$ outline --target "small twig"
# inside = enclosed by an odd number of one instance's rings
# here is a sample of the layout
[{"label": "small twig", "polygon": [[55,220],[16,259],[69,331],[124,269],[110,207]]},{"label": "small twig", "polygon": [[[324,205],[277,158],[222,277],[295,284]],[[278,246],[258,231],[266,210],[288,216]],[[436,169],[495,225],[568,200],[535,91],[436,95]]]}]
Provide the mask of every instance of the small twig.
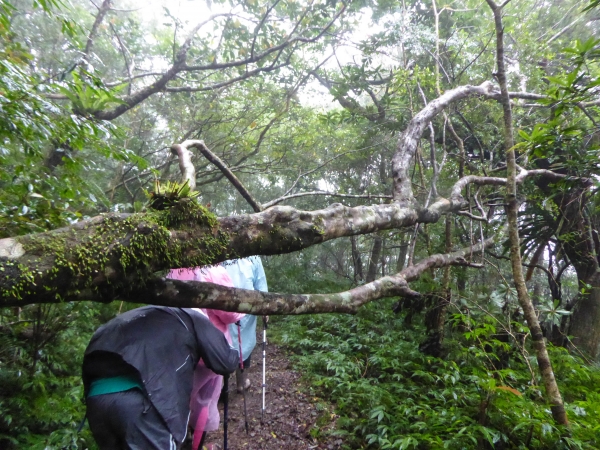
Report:
[{"label": "small twig", "polygon": [[487,224],[487,219],[488,218],[484,217],[477,216],[467,211],[457,211],[456,214],[459,215],[471,218],[472,219],[477,221],[486,222]]},{"label": "small twig", "polygon": [[482,216],[486,216],[485,212],[482,207],[478,197],[480,192],[481,186],[477,191],[474,196],[474,198],[476,205],[477,209],[478,209]]}]

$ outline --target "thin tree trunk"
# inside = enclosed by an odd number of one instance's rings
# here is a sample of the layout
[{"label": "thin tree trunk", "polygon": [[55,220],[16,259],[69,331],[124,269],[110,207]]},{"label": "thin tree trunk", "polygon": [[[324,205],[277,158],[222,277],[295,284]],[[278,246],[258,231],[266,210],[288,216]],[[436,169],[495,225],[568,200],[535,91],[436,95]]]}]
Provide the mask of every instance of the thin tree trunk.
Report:
[{"label": "thin tree trunk", "polygon": [[379,236],[375,236],[374,242],[366,278],[367,283],[371,282],[375,280],[377,275],[378,263],[380,259],[382,247],[382,238]]},{"label": "thin tree trunk", "polygon": [[384,277],[386,276],[386,265],[385,244],[385,238],[383,238],[382,241],[382,249],[380,258],[381,260],[381,276]]},{"label": "thin tree trunk", "polygon": [[352,236],[350,237],[352,249],[352,255],[354,271],[354,282],[362,281],[364,278],[362,261],[360,253],[358,250],[357,241],[357,236]]},{"label": "thin tree trunk", "polygon": [[405,239],[404,235],[401,240],[396,267],[396,273],[401,271],[404,267],[405,266],[406,258],[408,250],[409,242],[405,240]]},{"label": "thin tree trunk", "polygon": [[506,197],[511,261],[514,280],[519,302],[522,308],[530,330],[539,367],[554,420],[560,425],[568,425],[568,420],[561,395],[554,375],[542,332],[536,313],[528,293],[523,274],[518,227],[518,215],[517,186],[516,182],[517,170],[515,159],[511,108],[504,63],[502,9],[506,2],[501,6],[496,5],[493,0],[486,0],[494,15],[497,43],[497,76],[501,91],[501,99],[504,115],[504,143],[507,156],[507,178]]},{"label": "thin tree trunk", "polygon": [[[431,356],[440,357],[443,351],[443,344],[445,323],[448,307],[451,301],[451,291],[450,287],[451,273],[451,269],[449,266],[444,268],[441,292],[436,293],[435,298],[435,303],[427,313],[425,321],[428,329],[427,337],[419,346],[420,351]],[[452,220],[451,215],[447,215],[445,223],[445,247],[447,252],[452,251]]]},{"label": "thin tree trunk", "polygon": [[573,308],[573,313],[570,319],[570,325],[568,334],[573,336],[572,344],[590,356],[592,360],[596,360],[600,352],[600,323],[597,321],[600,316],[600,277],[596,275],[586,280],[580,279],[580,290],[585,290],[585,292],[579,294]]}]

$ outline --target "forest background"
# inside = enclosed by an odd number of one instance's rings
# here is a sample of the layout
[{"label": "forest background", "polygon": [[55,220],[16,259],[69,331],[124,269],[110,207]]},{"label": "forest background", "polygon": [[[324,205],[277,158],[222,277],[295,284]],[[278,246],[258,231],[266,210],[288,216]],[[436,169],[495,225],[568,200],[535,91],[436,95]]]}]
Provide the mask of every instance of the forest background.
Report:
[{"label": "forest background", "polygon": [[[279,339],[293,351],[315,393],[329,403],[335,397],[336,431],[346,448],[449,449],[600,448],[600,295],[598,181],[599,66],[598,2],[525,0],[497,5],[490,0],[422,1],[213,1],[149,6],[130,1],[1,1],[0,6],[0,289],[0,448],[95,448],[88,431],[76,432],[84,411],[79,374],[82,354],[94,329],[120,312],[141,303],[201,306],[289,316],[276,320]],[[167,268],[207,264],[249,254],[262,254],[272,295],[162,279]],[[326,409],[309,431],[317,438],[332,418]]]}]

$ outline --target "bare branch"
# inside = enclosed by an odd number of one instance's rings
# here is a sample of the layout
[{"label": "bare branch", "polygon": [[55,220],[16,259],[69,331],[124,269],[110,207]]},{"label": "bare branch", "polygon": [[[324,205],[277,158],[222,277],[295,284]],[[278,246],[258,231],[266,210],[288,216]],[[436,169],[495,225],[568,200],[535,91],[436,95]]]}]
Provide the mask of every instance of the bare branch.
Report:
[{"label": "bare branch", "polygon": [[289,199],[307,196],[313,196],[317,195],[337,197],[344,198],[352,198],[375,199],[392,199],[392,195],[372,195],[368,194],[364,195],[357,195],[347,194],[333,193],[322,191],[312,191],[308,192],[303,192],[284,196],[263,204],[263,208],[265,209],[269,208]]},{"label": "bare branch", "polygon": [[386,116],[386,112],[381,102],[377,97],[373,91],[373,90],[367,87],[366,86],[365,90],[371,98],[378,111],[377,120],[377,121],[381,122],[385,120]]},{"label": "bare branch", "polygon": [[421,295],[408,287],[408,282],[417,280],[425,271],[450,265],[477,267],[467,260],[467,256],[493,244],[494,239],[489,239],[477,245],[446,254],[433,255],[403,270],[395,275],[387,276],[347,291],[334,294],[280,294],[231,288],[208,283],[159,279],[150,282],[146,292],[133,293],[134,297],[122,299],[139,302],[141,298],[152,299],[152,303],[168,306],[214,308],[230,311],[237,311],[257,315],[305,314],[312,313],[356,313],[360,307],[369,302],[388,297],[396,296],[413,298]]},{"label": "bare branch", "polygon": [[83,61],[89,64],[89,58],[93,48],[94,40],[98,31],[98,29],[103,20],[106,15],[110,10],[112,5],[112,0],[104,0],[100,7],[93,24],[89,34],[86,42],[86,46],[84,50],[84,54]]},{"label": "bare branch", "polygon": [[260,73],[268,73],[289,65],[289,61],[286,61],[282,64],[259,67],[251,71],[247,71],[243,74],[225,81],[206,86],[200,86],[196,87],[192,86],[172,87],[163,88],[165,92],[199,92],[210,91],[226,87],[254,76]]},{"label": "bare branch", "polygon": [[143,78],[151,76],[161,76],[165,73],[161,72],[144,72],[146,73],[139,74],[125,80],[119,80],[105,83],[106,88],[107,87],[114,87],[127,83],[131,82],[131,81],[136,79]]},{"label": "bare branch", "polygon": [[[390,296],[417,297],[421,295],[407,287],[409,282],[418,279],[425,270],[453,265],[468,266],[472,264],[465,258],[470,254],[493,244],[493,240],[489,239],[474,246],[451,253],[434,255],[394,275],[385,277],[347,291],[335,294],[288,294],[266,293],[226,287],[210,283],[205,283],[167,279],[159,277],[151,277],[141,286],[131,289],[125,289],[116,295],[114,299],[131,302],[180,307],[200,307],[249,313],[256,315],[326,313],[331,312],[355,314],[360,307],[369,302]],[[107,301],[101,294],[86,290],[76,293],[67,300],[77,301],[84,300]],[[55,303],[63,301],[59,296],[38,298],[37,303]],[[15,299],[14,301],[3,301],[3,306],[28,304],[24,301]]]},{"label": "bare branch", "polygon": [[594,126],[594,127],[598,127],[598,124],[591,114],[588,111],[585,104],[581,102],[579,102],[576,104],[577,106],[591,122]]},{"label": "bare branch", "polygon": [[474,184],[479,186],[490,185],[499,185],[503,186],[506,185],[506,178],[494,177],[486,177],[471,175],[459,179],[454,185],[451,191],[451,198],[455,200],[455,201],[459,201],[463,199],[461,192],[463,188],[470,184]]},{"label": "bare branch", "polygon": [[294,189],[301,178],[306,176],[317,171],[325,166],[334,160],[349,153],[352,153],[359,150],[351,150],[353,151],[344,152],[334,156],[316,167],[300,174],[298,176],[289,189],[285,192],[283,196],[269,202],[265,203],[265,208],[272,206],[281,202],[284,197],[286,198]]},{"label": "bare branch", "polygon": [[271,47],[262,52],[250,57],[238,60],[221,63],[214,62],[210,64],[200,65],[185,65],[184,69],[188,71],[200,71],[222,69],[242,66],[258,62],[263,59],[272,54],[279,52],[284,49],[291,46],[296,43],[313,43],[320,39],[343,13],[348,6],[344,3],[343,6],[340,10],[325,27],[321,30],[317,36],[310,38],[299,36],[294,37],[290,35],[279,44]]},{"label": "bare branch", "polygon": [[414,203],[414,197],[410,178],[409,174],[410,164],[415,154],[418,143],[423,133],[425,128],[434,117],[451,103],[470,96],[476,95],[480,95],[488,97],[493,93],[493,84],[490,82],[486,82],[478,86],[462,86],[448,91],[441,96],[429,103],[426,107],[413,117],[403,134],[400,137],[397,150],[392,159],[392,174],[394,182],[394,196],[395,200],[405,203]]},{"label": "bare branch", "polygon": [[[379,122],[385,118],[385,111],[377,100],[374,94],[371,90],[367,90],[378,109],[378,113],[375,114],[371,113],[365,108],[359,104],[356,100],[351,97],[340,95],[334,95],[335,99],[339,102],[341,106],[351,112],[364,117],[371,122]],[[312,74],[319,82],[322,85],[330,91],[330,94],[333,90],[333,83],[324,77],[320,75],[314,70]]]},{"label": "bare branch", "polygon": [[569,24],[564,27],[547,41],[545,45],[549,45],[552,42],[558,38],[571,28],[573,26],[583,19],[586,16],[582,15],[579,15],[576,19]]},{"label": "bare branch", "polygon": [[365,80],[365,83],[369,85],[370,86],[378,86],[386,84],[390,82],[393,78],[391,75],[390,76],[383,78],[382,78],[375,80]]},{"label": "bare branch", "polygon": [[238,191],[247,202],[248,202],[255,212],[261,212],[264,208],[254,198],[222,160],[208,149],[203,140],[187,140],[181,144],[177,144],[172,147],[173,150],[180,147],[185,148],[197,148],[204,156],[208,160],[217,167]]},{"label": "bare branch", "polygon": [[465,216],[477,221],[486,222],[488,222],[487,217],[477,216],[467,211],[459,211],[455,213],[458,215]]},{"label": "bare branch", "polygon": [[185,144],[191,141],[186,141],[181,144],[176,144],[171,147],[171,152],[178,157],[179,165],[182,176],[182,184],[186,183],[192,191],[196,189],[196,173],[194,165],[191,161],[192,153],[188,149],[188,145]]},{"label": "bare branch", "polygon": [[[486,216],[485,212],[480,202],[478,197],[480,192],[481,188],[479,188],[473,197],[477,208],[478,210],[481,214],[481,216]],[[487,218],[486,221],[488,221]]]},{"label": "bare branch", "polygon": [[263,16],[261,20],[257,25],[255,28],[254,33],[250,54],[251,57],[254,57],[255,51],[255,46],[259,31],[270,14],[272,10],[276,7],[280,0],[275,0],[272,5],[268,7]]},{"label": "bare branch", "polygon": [[131,94],[133,75],[135,60],[131,57],[131,65],[127,54],[130,53],[123,42],[120,36],[117,32],[114,26],[110,23],[110,28],[117,39],[124,61],[127,70],[128,78],[128,94]]},{"label": "bare branch", "polygon": [[173,65],[157,80],[153,83],[122,99],[123,103],[112,109],[108,110],[101,110],[94,113],[95,118],[105,120],[111,120],[119,116],[155,93],[161,91],[167,84],[171,80],[181,71],[185,68],[187,54],[194,38],[200,28],[216,18],[230,15],[225,13],[212,15],[206,20],[195,26],[177,52]]},{"label": "bare branch", "polygon": [[[451,191],[451,199],[455,202],[460,202],[464,200],[460,191],[469,184],[474,184],[479,186],[492,185],[497,185],[505,186],[507,182],[507,178],[493,177],[486,177],[471,175],[459,179],[454,185]],[[590,179],[584,178],[577,178],[543,169],[526,170],[520,167],[520,172],[516,177],[516,183],[519,184],[523,182],[526,178],[538,176],[546,179],[552,181],[571,180],[580,182],[584,186],[590,186],[592,182]]]},{"label": "bare branch", "polygon": [[[271,47],[259,53],[243,59],[221,63],[215,62],[203,65],[188,65],[186,61],[188,52],[194,37],[201,27],[218,17],[227,17],[233,15],[228,13],[215,14],[199,24],[191,31],[175,56],[173,65],[153,83],[122,99],[123,103],[111,109],[97,111],[93,114],[97,119],[111,120],[116,118],[155,93],[162,91],[203,91],[217,89],[248,78],[259,73],[273,70],[287,64],[287,60],[283,65],[277,64],[279,57],[284,49],[293,47],[296,43],[313,43],[317,41],[328,31],[347,8],[346,4],[342,3],[342,7],[334,16],[319,32],[316,36],[308,37],[289,35],[279,44]],[[167,84],[181,72],[217,70],[248,65],[267,59],[271,55],[276,55],[275,60],[266,68],[257,68],[231,80],[200,88],[189,87],[185,88],[168,88]]]},{"label": "bare branch", "polygon": [[[540,101],[544,100],[547,101],[553,99],[550,97],[545,95],[533,93],[525,92],[508,92],[509,97],[512,99],[516,99],[531,100]],[[600,100],[593,100],[585,102],[570,102],[576,106],[581,107],[596,106],[600,104]],[[489,97],[496,100],[500,100],[500,93],[497,91]],[[546,106],[552,106],[551,104]]]}]

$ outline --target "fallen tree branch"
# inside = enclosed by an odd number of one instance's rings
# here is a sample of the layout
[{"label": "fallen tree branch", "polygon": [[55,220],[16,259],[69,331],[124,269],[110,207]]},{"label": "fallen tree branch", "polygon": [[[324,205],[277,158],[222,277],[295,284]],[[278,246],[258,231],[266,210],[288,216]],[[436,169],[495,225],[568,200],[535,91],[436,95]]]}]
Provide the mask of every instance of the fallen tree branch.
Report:
[{"label": "fallen tree branch", "polygon": [[[504,178],[467,176],[458,181],[452,189],[450,199],[440,198],[426,209],[399,202],[367,206],[348,207],[337,203],[316,211],[303,211],[284,206],[275,206],[255,214],[216,218],[195,202],[183,199],[171,209],[135,214],[105,214],[58,230],[0,240],[0,304],[21,300],[22,304],[42,302],[57,298],[68,301],[78,298],[78,293],[90,288],[109,301],[131,286],[141,287],[157,271],[178,267],[189,267],[211,264],[235,257],[289,253],[336,238],[410,227],[420,223],[435,223],[443,214],[461,211],[466,203],[459,191],[469,183],[480,185],[505,185]],[[189,147],[199,148],[213,163],[217,160],[201,141],[186,141],[172,149],[189,158]],[[521,170],[518,178],[521,182],[528,176],[547,176],[560,181],[564,176],[543,170]],[[185,178],[189,180],[192,172],[185,159],[180,161],[184,167]]]},{"label": "fallen tree branch", "polygon": [[0,306],[9,303],[25,304],[55,301],[70,301],[78,298],[81,291],[90,289],[109,301],[131,287],[142,288],[146,280],[151,278],[155,272],[178,267],[191,267],[216,263],[235,257],[281,254],[300,250],[335,238],[371,233],[382,230],[399,229],[422,223],[436,222],[445,213],[458,210],[460,205],[449,201],[439,201],[424,210],[395,203],[352,207],[335,204],[321,210],[303,211],[287,206],[275,206],[259,213],[217,218],[194,201],[182,199],[174,207],[148,213],[126,214],[111,213],[98,216],[61,229],[0,240]]},{"label": "fallen tree branch", "polygon": [[[154,276],[146,280],[143,286],[127,289],[111,299],[137,303],[142,303],[178,307],[199,307],[241,312],[259,315],[307,314],[312,313],[356,313],[360,307],[372,301],[395,296],[415,298],[421,295],[408,287],[408,282],[416,280],[427,270],[452,265],[473,266],[465,257],[495,243],[493,239],[489,239],[474,246],[450,253],[433,255],[402,271],[395,275],[383,277],[372,282],[344,292],[329,294],[282,294],[232,288],[214,284],[191,281],[183,281]],[[88,289],[80,291],[72,300],[79,301],[89,300],[107,302],[106,298],[99,293]],[[23,301],[3,302],[3,306],[23,306]],[[37,303],[59,303],[61,298],[47,298],[45,302]]]}]

